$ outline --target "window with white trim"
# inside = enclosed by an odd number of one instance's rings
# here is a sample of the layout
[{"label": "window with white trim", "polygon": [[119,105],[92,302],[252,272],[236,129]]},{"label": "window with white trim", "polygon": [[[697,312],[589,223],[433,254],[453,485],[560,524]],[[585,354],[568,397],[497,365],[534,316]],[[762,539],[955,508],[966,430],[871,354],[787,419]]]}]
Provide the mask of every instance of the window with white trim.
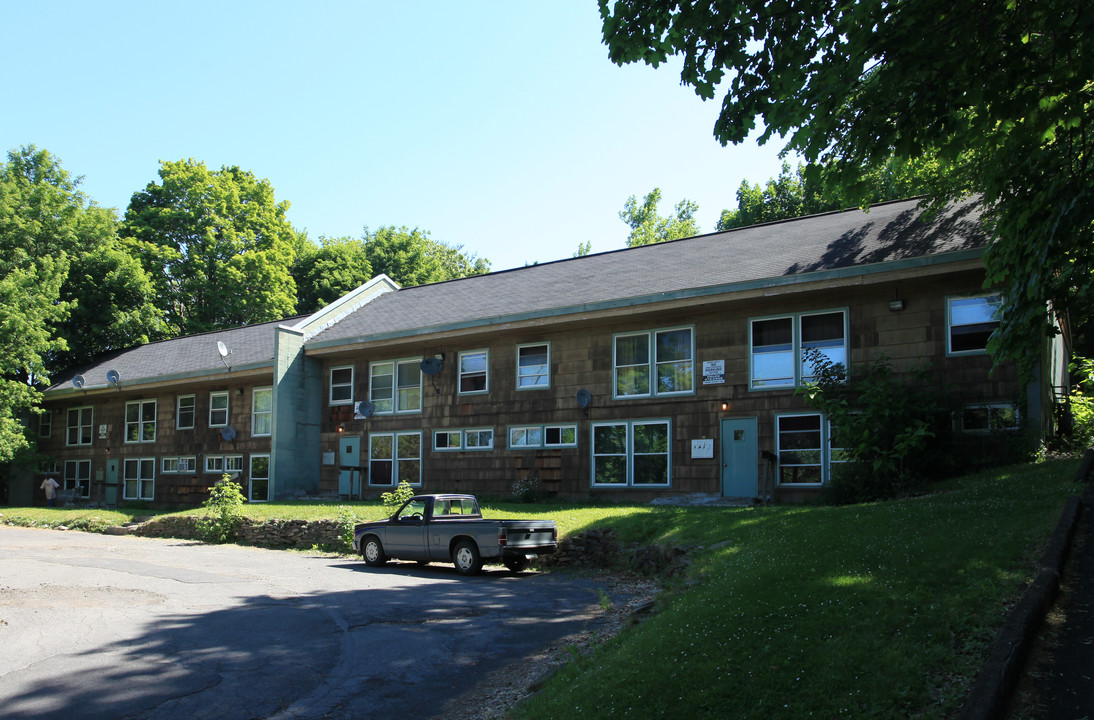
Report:
[{"label": "window with white trim", "polygon": [[487,349],[471,351],[460,352],[458,358],[459,375],[458,384],[458,394],[475,394],[488,392],[488,371],[489,353]]},{"label": "window with white trim", "polygon": [[434,432],[434,450],[438,451],[457,450],[493,450],[494,429],[490,428],[476,428],[474,429],[450,430],[440,430]]},{"label": "window with white trim", "polygon": [[48,410],[43,410],[39,416],[39,427],[38,432],[40,437],[47,438],[52,436],[52,411]]},{"label": "window with white trim", "polygon": [[252,502],[265,502],[270,500],[270,454],[251,454],[250,459],[249,486],[248,500]]},{"label": "window with white trim", "polygon": [[832,426],[819,414],[788,414],[776,416],[776,434],[778,469],[777,476],[779,486],[807,486],[818,487],[830,480],[832,465],[846,461],[846,454],[842,448],[832,446]]},{"label": "window with white trim", "polygon": [[642,420],[640,421],[594,423],[591,430],[592,438],[592,487],[668,487],[671,483],[670,421],[666,420]]},{"label": "window with white trim", "polygon": [[252,397],[252,436],[270,436],[272,432],[272,387],[253,388]]},{"label": "window with white trim", "polygon": [[176,429],[193,429],[195,424],[196,408],[196,396],[192,394],[178,396],[176,403]]},{"label": "window with white trim", "polygon": [[777,317],[755,318],[750,321],[750,388],[755,389],[792,388],[811,381],[814,373],[813,365],[808,361],[806,351],[813,350],[820,353],[831,363],[848,368],[847,315],[845,310],[814,313],[801,313]]},{"label": "window with white trim", "polygon": [[421,358],[416,358],[374,363],[370,364],[370,400],[373,404],[375,413],[393,413],[420,412],[422,400],[422,383]]},{"label": "window with white trim", "polygon": [[404,481],[414,486],[421,485],[421,431],[396,433],[374,433],[369,435],[369,486],[392,486]]},{"label": "window with white trim", "polygon": [[981,354],[986,353],[989,339],[999,324],[998,315],[1003,301],[999,294],[970,297],[955,297],[947,298],[947,353],[951,355],[972,354]]},{"label": "window with white trim", "polygon": [[533,425],[531,426],[513,426],[508,429],[509,448],[515,449],[577,447],[577,425]]},{"label": "window with white trim", "polygon": [[226,455],[224,458],[224,471],[230,473],[238,473],[243,471],[243,455]]},{"label": "window with white trim", "polygon": [[684,327],[633,333],[623,333],[613,336],[613,397],[618,398],[630,398],[692,394],[695,390],[694,383],[695,369],[694,328]]},{"label": "window with white trim", "polygon": [[196,468],[196,458],[193,456],[171,456],[161,458],[161,473],[167,474],[170,473],[177,473],[194,472]]},{"label": "window with white trim", "polygon": [[155,471],[156,463],[155,458],[130,458],[124,460],[123,469],[123,498],[127,500],[142,500],[149,501],[154,500],[155,482]]},{"label": "window with white trim", "polygon": [[64,467],[62,489],[66,491],[75,491],[80,498],[90,498],[91,468],[91,462],[88,458],[78,460],[65,460]]},{"label": "window with white trim", "polygon": [[125,443],[150,443],[156,441],[157,400],[141,400],[127,402],[125,408]]},{"label": "window with white trim", "polygon": [[91,406],[82,407],[69,409],[67,415],[67,426],[66,445],[71,446],[92,445],[93,410]]},{"label": "window with white trim", "polygon": [[354,370],[352,366],[332,367],[330,371],[329,394],[329,405],[333,406],[340,405],[353,405],[353,380]]},{"label": "window with white trim", "polygon": [[970,405],[963,408],[958,418],[958,431],[966,433],[986,433],[1016,430],[1020,428],[1020,417],[1018,408],[1014,404],[1000,403]]},{"label": "window with white trim", "polygon": [[204,473],[224,473],[224,457],[217,455],[206,455],[204,459]]},{"label": "window with white trim", "polygon": [[209,427],[224,427],[228,425],[229,415],[229,393],[225,391],[210,392]]},{"label": "window with white trim", "polygon": [[537,389],[545,389],[550,388],[550,343],[537,343],[518,345],[516,349],[517,357],[517,377],[516,390]]}]

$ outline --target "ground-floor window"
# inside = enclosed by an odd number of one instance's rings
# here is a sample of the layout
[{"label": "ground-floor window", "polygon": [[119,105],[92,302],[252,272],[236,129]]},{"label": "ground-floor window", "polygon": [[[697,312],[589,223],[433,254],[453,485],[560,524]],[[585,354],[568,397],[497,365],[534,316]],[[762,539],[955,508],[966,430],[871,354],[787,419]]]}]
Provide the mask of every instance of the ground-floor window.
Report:
[{"label": "ground-floor window", "polygon": [[464,430],[440,430],[434,432],[434,450],[440,451],[451,450],[493,450],[494,430],[489,428],[477,428]]},{"label": "ground-floor window", "polygon": [[985,404],[965,406],[958,417],[958,430],[967,433],[986,433],[1020,429],[1020,415],[1017,407],[1011,404]]},{"label": "ground-floor window", "polygon": [[421,431],[395,433],[374,433],[369,435],[369,486],[391,486],[403,481],[413,485],[421,485]]},{"label": "ground-floor window", "polygon": [[91,462],[88,458],[83,460],[65,460],[62,488],[65,491],[75,491],[76,495],[82,498],[90,498]]},{"label": "ground-floor window", "polygon": [[270,480],[270,456],[266,454],[250,455],[250,479],[249,500],[253,502],[263,502],[269,500]]},{"label": "ground-floor window", "polygon": [[670,424],[668,420],[643,420],[623,422],[594,423],[592,427],[592,452],[593,456],[592,485],[608,487],[668,487],[671,481]]},{"label": "ground-floor window", "polygon": [[146,500],[150,501],[154,499],[154,491],[156,462],[155,458],[139,458],[135,459],[126,459],[124,463],[123,476],[124,480],[123,489],[123,497],[127,500]]},{"label": "ground-floor window", "polygon": [[508,431],[509,441],[509,447],[513,449],[571,447],[577,447],[577,425],[534,425],[532,426],[511,426]]},{"label": "ground-floor window", "polygon": [[821,414],[779,415],[776,419],[778,455],[778,480],[780,486],[820,486],[830,479],[831,465],[845,461],[843,449],[831,447],[831,427]]}]

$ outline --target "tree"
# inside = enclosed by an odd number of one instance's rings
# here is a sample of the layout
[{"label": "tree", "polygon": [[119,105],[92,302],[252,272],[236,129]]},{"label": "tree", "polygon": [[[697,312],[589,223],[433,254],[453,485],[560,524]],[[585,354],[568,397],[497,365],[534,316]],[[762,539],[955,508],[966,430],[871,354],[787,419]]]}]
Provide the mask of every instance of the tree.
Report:
[{"label": "tree", "polygon": [[308,242],[298,251],[293,271],[293,275],[298,289],[297,312],[302,313],[315,312],[363,284],[373,276],[363,240],[346,237],[334,238],[320,238],[320,246]]},{"label": "tree", "polygon": [[271,183],[235,166],[211,172],[203,163],[192,160],[160,163],[160,183],[150,182],[145,189],[134,194],[125,215],[125,232],[155,281],[160,306],[164,309],[173,336],[275,320],[295,313],[296,289],[291,272],[297,235],[285,217],[290,203],[276,201]]},{"label": "tree", "polygon": [[640,207],[634,195],[630,196],[625,203],[624,208],[619,214],[620,219],[632,229],[627,241],[628,247],[633,247],[693,236],[701,233],[694,215],[698,210],[698,204],[684,198],[675,207],[675,214],[667,217],[660,217],[657,213],[661,195],[661,188],[655,188],[646,195]]},{"label": "tree", "polygon": [[656,67],[672,55],[682,55],[681,81],[705,99],[725,90],[713,135],[722,143],[742,142],[762,120],[761,142],[776,137],[789,137],[787,148],[825,167],[851,198],[861,195],[867,181],[860,175],[862,167],[877,167],[889,156],[905,162],[933,157],[942,167],[928,189],[935,204],[974,192],[982,194],[993,242],[987,254],[987,284],[1003,290],[1005,307],[993,347],[997,357],[1030,358],[1033,343],[1047,329],[1046,303],[1074,318],[1089,314],[1094,289],[1094,167],[1089,161],[1094,145],[1094,19],[1085,4],[1067,0],[975,0],[956,4],[939,0],[914,2],[803,0],[676,3],[663,0],[599,0],[605,42],[614,63],[643,61]]},{"label": "tree", "polygon": [[443,281],[487,273],[490,269],[490,261],[462,254],[462,246],[452,246],[431,239],[427,231],[390,226],[380,228],[374,232],[365,227],[363,237],[365,253],[374,275],[384,274],[405,287]]}]

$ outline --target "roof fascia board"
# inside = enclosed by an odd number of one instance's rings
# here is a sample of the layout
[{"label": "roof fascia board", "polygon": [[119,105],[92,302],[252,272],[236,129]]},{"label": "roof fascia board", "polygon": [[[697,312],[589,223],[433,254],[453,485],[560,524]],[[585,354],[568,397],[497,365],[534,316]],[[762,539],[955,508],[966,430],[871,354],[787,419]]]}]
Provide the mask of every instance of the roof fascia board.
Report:
[{"label": "roof fascia board", "polygon": [[375,298],[385,293],[400,289],[399,285],[385,274],[380,274],[290,328],[304,335],[305,341],[334,325],[356,310],[370,302]]},{"label": "roof fascia board", "polygon": [[247,378],[264,376],[273,372],[273,361],[264,361],[240,366],[233,366],[231,372],[224,369],[218,369],[213,372],[196,371],[157,376],[143,380],[126,381],[117,387],[107,384],[100,384],[78,388],[69,384],[61,387],[48,389],[43,393],[47,399],[63,398],[71,395],[102,394],[106,392],[128,391],[153,389],[162,386]]},{"label": "roof fascia board", "polygon": [[597,303],[559,307],[548,310],[526,312],[440,325],[344,339],[331,340],[305,344],[305,354],[320,355],[344,350],[349,345],[395,340],[410,336],[439,335],[482,327],[539,320],[568,315],[596,313],[662,302],[704,298],[717,295],[749,292],[838,280],[850,280],[878,274],[933,267],[978,260],[983,256],[984,248],[977,248],[903,260],[785,276],[777,276],[742,282],[625,298]]}]

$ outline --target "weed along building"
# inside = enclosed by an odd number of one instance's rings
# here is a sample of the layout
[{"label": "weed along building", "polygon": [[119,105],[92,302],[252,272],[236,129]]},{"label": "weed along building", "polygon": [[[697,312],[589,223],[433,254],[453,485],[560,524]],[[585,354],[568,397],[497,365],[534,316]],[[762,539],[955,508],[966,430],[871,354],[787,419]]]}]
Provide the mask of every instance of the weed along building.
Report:
[{"label": "weed along building", "polygon": [[983,291],[985,241],[975,203],[956,204],[934,217],[924,217],[913,200],[581,257],[431,285],[401,288],[382,275],[312,316],[144,345],[56,378],[40,420],[41,447],[65,486],[83,497],[168,503],[198,503],[221,473],[236,474],[252,501],[309,496],[375,497],[404,480],[428,492],[457,491],[508,497],[520,481],[561,497],[640,502],[666,495],[696,494],[795,501],[817,494],[840,456],[825,419],[796,392],[813,367],[802,358],[810,348],[853,369],[884,355],[899,370],[926,361],[955,404],[954,431],[974,436],[1005,425],[1047,433],[1067,360],[1058,346],[1047,342],[1037,379],[1023,385],[1013,367],[992,368],[986,347],[999,297]]}]

